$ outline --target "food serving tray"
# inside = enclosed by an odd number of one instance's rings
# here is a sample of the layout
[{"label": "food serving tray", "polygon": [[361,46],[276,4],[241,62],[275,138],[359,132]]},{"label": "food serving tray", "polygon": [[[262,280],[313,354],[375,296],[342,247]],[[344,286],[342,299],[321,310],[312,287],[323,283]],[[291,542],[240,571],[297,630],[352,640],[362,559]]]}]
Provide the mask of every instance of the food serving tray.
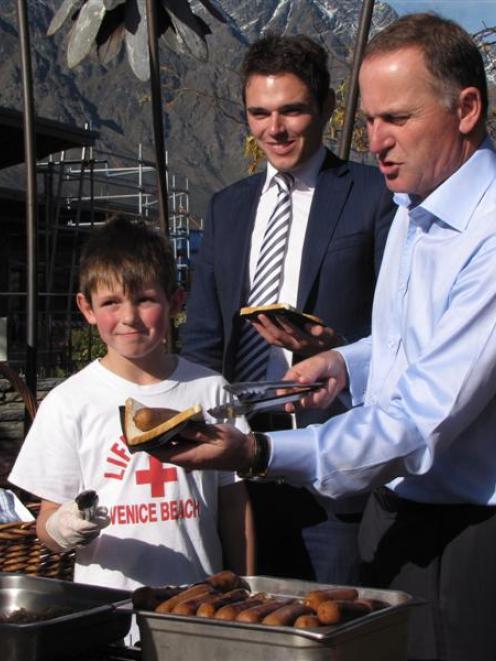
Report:
[{"label": "food serving tray", "polygon": [[44,617],[49,613],[62,612],[66,614],[25,624],[0,621],[0,656],[3,661],[54,661],[58,659],[68,659],[100,645],[104,645],[124,638],[129,631],[132,615],[119,608],[129,603],[130,593],[126,591],[81,584],[55,579],[11,573],[0,573],[0,616],[7,617],[23,608],[31,615]]},{"label": "food serving tray", "polygon": [[[343,624],[309,629],[301,629],[222,621],[194,616],[190,617],[136,610],[144,661],[251,661],[375,661],[406,661],[406,655],[409,609],[413,602],[412,597],[404,592],[357,587],[360,598],[378,599],[387,603],[388,607]],[[245,578],[252,592],[264,592],[283,597],[301,597],[313,590],[338,587],[347,587],[298,580],[258,576]]]}]

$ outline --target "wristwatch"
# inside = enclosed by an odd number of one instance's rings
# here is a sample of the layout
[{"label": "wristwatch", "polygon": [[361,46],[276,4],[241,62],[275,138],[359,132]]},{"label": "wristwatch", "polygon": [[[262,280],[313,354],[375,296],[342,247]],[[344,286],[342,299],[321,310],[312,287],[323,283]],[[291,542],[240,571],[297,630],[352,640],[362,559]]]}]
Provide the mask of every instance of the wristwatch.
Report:
[{"label": "wristwatch", "polygon": [[253,443],[253,453],[250,465],[246,471],[238,471],[237,475],[244,479],[265,478],[267,474],[270,455],[270,439],[267,434],[260,432],[253,431],[248,434],[252,439]]}]

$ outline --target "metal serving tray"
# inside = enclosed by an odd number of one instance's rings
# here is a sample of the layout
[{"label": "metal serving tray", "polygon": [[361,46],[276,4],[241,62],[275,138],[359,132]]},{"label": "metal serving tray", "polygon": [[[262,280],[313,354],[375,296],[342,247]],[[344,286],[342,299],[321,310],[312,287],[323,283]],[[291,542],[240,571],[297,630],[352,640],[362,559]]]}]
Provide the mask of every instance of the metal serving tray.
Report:
[{"label": "metal serving tray", "polygon": [[[360,598],[378,599],[388,603],[389,607],[344,624],[303,630],[290,627],[272,627],[256,624],[226,622],[197,617],[188,617],[137,610],[137,620],[140,630],[143,655],[143,661],[242,661],[357,661],[406,661],[409,607],[413,602],[411,595],[399,591],[358,588]],[[265,592],[279,596],[301,597],[311,590],[334,587],[344,587],[313,582],[257,576],[246,577],[252,592]]]},{"label": "metal serving tray", "polygon": [[54,661],[58,659],[67,659],[98,646],[119,640],[125,637],[130,628],[131,614],[118,608],[130,603],[130,593],[126,591],[87,585],[54,579],[11,573],[0,573],[0,615],[9,615],[21,608],[33,613],[44,613],[47,608],[58,607],[71,609],[72,613],[28,624],[0,623],[0,656],[3,661]]}]

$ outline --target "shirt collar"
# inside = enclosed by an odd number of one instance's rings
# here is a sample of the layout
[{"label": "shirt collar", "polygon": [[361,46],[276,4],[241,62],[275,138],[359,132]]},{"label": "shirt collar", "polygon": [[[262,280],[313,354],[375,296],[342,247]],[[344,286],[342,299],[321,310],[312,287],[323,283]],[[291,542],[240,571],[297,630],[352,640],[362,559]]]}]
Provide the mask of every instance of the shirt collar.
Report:
[{"label": "shirt collar", "polygon": [[410,210],[413,215],[418,215],[414,210],[418,208],[421,215],[428,215],[441,221],[456,230],[461,231],[465,230],[475,209],[484,193],[494,179],[494,169],[496,165],[496,154],[490,140],[486,138],[468,160],[445,181],[420,203],[412,196],[405,193],[395,193],[394,198],[395,203]]},{"label": "shirt collar", "polygon": [[[295,178],[295,188],[306,189],[310,189],[315,188],[317,177],[325,158],[326,150],[322,144],[317,152],[310,157],[307,161],[298,167],[290,171]],[[262,195],[274,184],[273,179],[278,170],[268,161],[265,182],[262,191]]]}]

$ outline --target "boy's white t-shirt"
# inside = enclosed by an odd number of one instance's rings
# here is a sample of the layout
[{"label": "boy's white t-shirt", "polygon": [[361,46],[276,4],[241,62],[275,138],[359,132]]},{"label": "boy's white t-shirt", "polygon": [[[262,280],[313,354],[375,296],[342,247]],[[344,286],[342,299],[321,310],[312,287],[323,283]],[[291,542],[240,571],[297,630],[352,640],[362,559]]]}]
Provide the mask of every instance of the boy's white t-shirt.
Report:
[{"label": "boy's white t-shirt", "polygon": [[[107,507],[112,522],[91,544],[76,551],[75,581],[130,590],[142,585],[184,584],[194,582],[222,569],[222,553],[218,530],[218,488],[238,481],[235,474],[213,471],[187,471],[169,464],[163,464],[146,452],[130,454],[123,440],[118,408],[130,396],[148,406],[182,410],[198,402],[205,410],[230,399],[223,386],[226,382],[219,374],[178,357],[178,364],[170,378],[160,383],[141,386],[117,376],[95,361],[54,388],[43,400],[9,477],[12,483],[46,500],[62,503],[72,499],[83,490],[93,489],[99,494],[99,504]],[[237,426],[244,431],[249,430],[246,421],[238,419]]]}]

